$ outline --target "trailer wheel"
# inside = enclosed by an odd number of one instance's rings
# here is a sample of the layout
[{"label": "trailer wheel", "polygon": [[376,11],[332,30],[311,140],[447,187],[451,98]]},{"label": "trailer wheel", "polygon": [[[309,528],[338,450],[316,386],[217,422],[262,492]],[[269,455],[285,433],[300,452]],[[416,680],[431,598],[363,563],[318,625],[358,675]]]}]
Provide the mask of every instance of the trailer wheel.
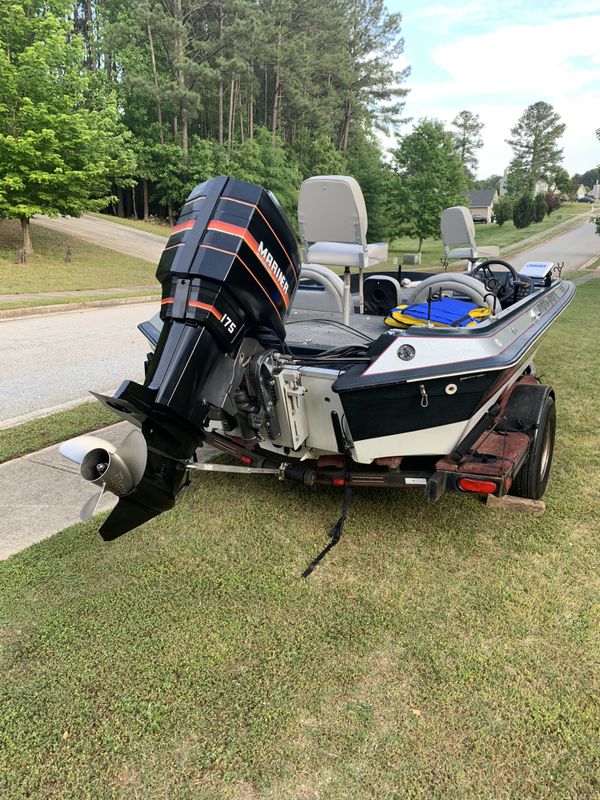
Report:
[{"label": "trailer wheel", "polygon": [[545,394],[540,412],[538,425],[533,435],[529,450],[528,457],[514,479],[509,494],[534,500],[540,499],[545,492],[551,467],[554,447],[556,424],[556,412],[554,400],[551,395]]}]

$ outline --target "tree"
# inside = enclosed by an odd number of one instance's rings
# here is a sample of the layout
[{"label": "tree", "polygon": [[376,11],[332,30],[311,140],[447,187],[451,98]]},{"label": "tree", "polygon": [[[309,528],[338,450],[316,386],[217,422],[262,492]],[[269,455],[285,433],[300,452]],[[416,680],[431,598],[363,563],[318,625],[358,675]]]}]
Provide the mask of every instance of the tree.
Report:
[{"label": "tree", "polygon": [[529,106],[511,130],[512,138],[506,141],[513,149],[514,155],[509,167],[507,179],[509,193],[516,194],[526,191],[533,192],[536,181],[552,176],[562,160],[562,150],[557,144],[566,127],[560,120],[559,114],[547,103],[540,101]]},{"label": "tree", "polygon": [[534,216],[533,218],[535,222],[539,222],[543,221],[546,215],[548,208],[544,195],[538,192],[534,199]]},{"label": "tree", "polygon": [[347,150],[352,122],[361,122],[368,116],[375,126],[383,130],[395,129],[403,106],[402,99],[408,92],[399,86],[409,74],[409,70],[398,71],[394,67],[394,61],[402,54],[404,43],[400,35],[401,25],[401,15],[397,13],[390,14],[386,9],[383,0],[354,0],[346,4],[346,24],[348,32],[346,66],[340,65],[338,76],[341,86],[343,102],[343,113],[339,136],[339,150]]},{"label": "tree", "polygon": [[95,95],[96,109],[84,107],[90,92],[90,78],[82,71],[85,55],[82,38],[71,35],[71,24],[67,17],[53,14],[41,5],[34,9],[0,0],[0,19],[2,23],[0,38],[0,217],[21,220],[22,248],[26,254],[32,250],[29,228],[30,217],[38,213],[79,216],[83,211],[105,207],[110,198],[110,174],[113,167],[119,171],[114,153],[119,153],[124,133],[116,123],[117,112],[114,99],[104,95],[103,106]]},{"label": "tree", "polygon": [[493,211],[496,223],[501,226],[506,222],[512,219],[513,215],[514,203],[513,199],[507,196],[503,196],[497,200],[493,207]]},{"label": "tree", "polygon": [[348,173],[356,178],[362,189],[368,214],[368,236],[370,241],[387,241],[393,233],[393,227],[387,198],[395,181],[395,176],[389,165],[383,160],[379,143],[376,136],[363,130],[356,132],[350,142],[346,156],[346,161]]},{"label": "tree", "polygon": [[530,194],[524,194],[515,203],[513,211],[513,220],[515,227],[520,229],[528,227],[535,218],[534,202]]},{"label": "tree", "polygon": [[571,190],[571,179],[566,169],[565,168],[558,166],[554,172],[553,176],[553,182],[560,193],[568,195]]},{"label": "tree", "polygon": [[492,175],[487,178],[472,181],[472,187],[477,190],[490,189],[494,189],[499,188],[502,176],[498,175]]},{"label": "tree", "polygon": [[478,164],[477,152],[483,145],[481,134],[484,125],[478,115],[466,110],[461,110],[452,122],[452,126],[457,130],[453,133],[456,151],[464,168],[468,178],[469,182],[471,182],[477,170]]},{"label": "tree", "polygon": [[438,237],[442,212],[446,207],[464,203],[466,183],[463,167],[456,153],[452,134],[445,130],[441,121],[433,119],[422,119],[410,135],[405,136],[393,154],[397,176],[396,184],[391,194],[390,214],[394,222],[396,234],[405,234],[419,239],[418,251],[421,252],[423,239],[430,236]]},{"label": "tree", "polygon": [[547,209],[547,215],[550,216],[553,211],[560,208],[561,202],[559,196],[551,192],[545,193],[545,198]]}]

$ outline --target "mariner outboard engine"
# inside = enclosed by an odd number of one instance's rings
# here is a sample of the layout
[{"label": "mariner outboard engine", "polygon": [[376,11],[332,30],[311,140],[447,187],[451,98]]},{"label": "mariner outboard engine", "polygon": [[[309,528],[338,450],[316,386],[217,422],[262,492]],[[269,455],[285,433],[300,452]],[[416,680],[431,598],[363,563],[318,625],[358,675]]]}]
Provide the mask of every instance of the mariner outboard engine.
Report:
[{"label": "mariner outboard engine", "polygon": [[[104,539],[113,539],[172,507],[177,494],[186,481],[186,464],[203,441],[210,414],[235,419],[247,441],[252,441],[254,408],[240,381],[251,357],[261,350],[255,337],[264,335],[281,342],[285,336],[284,321],[298,284],[299,260],[295,231],[273,195],[259,186],[221,176],[198,185],[187,198],[158,265],[157,277],[162,285],[161,317],[164,323],[154,354],[150,356],[144,385],[126,380],[113,397],[94,395],[116,413],[140,427],[147,447],[144,472],[133,488],[120,493],[120,501],[99,530]],[[98,472],[107,469],[108,455],[99,454]],[[263,367],[258,356],[256,366],[258,379]],[[259,423],[269,425],[269,420],[261,419]]]}]

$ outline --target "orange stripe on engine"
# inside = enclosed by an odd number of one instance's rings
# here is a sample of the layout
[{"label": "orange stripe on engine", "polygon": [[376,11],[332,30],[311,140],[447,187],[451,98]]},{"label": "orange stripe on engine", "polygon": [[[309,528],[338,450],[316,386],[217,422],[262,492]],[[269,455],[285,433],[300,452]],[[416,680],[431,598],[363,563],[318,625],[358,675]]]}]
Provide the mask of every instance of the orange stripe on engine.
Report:
[{"label": "orange stripe on engine", "polygon": [[190,220],[188,221],[177,225],[172,228],[170,234],[172,235],[182,231],[189,230],[193,228],[196,220]]},{"label": "orange stripe on engine", "polygon": [[286,308],[289,306],[289,298],[287,293],[282,287],[264,258],[260,255],[257,242],[247,229],[236,225],[219,220],[211,220],[206,227],[210,230],[213,230],[230,235],[236,236],[244,240],[249,247],[266,270],[280,292]]},{"label": "orange stripe on engine", "polygon": [[161,301],[161,305],[174,303],[174,299],[172,298],[166,298]]},{"label": "orange stripe on engine", "polygon": [[189,301],[188,305],[193,307],[202,309],[207,311],[212,314],[221,322],[222,315],[214,306],[198,301]]},{"label": "orange stripe on engine", "polygon": [[265,288],[256,277],[252,270],[248,267],[240,256],[230,251],[210,245],[205,244],[201,244],[200,247],[221,252],[234,257],[239,261],[259,287],[271,304],[280,318],[281,318],[281,313],[267,292]]},{"label": "orange stripe on engine", "polygon": [[298,271],[296,270],[292,261],[286,249],[273,228],[258,206],[252,203],[227,196],[223,196],[221,199],[255,208],[275,237],[287,258],[289,263],[296,275],[298,275]]}]

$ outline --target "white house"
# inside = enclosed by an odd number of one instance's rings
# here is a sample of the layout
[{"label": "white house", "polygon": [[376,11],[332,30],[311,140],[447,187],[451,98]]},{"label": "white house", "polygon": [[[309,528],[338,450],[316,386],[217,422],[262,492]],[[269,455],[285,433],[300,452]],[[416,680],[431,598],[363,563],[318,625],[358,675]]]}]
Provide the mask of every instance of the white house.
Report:
[{"label": "white house", "polygon": [[583,184],[580,184],[580,185],[577,190],[576,194],[578,199],[585,196],[587,193],[585,188]]},{"label": "white house", "polygon": [[474,190],[468,191],[468,201],[469,209],[473,217],[484,217],[487,222],[491,222],[493,204],[499,199],[499,191],[495,189]]}]

